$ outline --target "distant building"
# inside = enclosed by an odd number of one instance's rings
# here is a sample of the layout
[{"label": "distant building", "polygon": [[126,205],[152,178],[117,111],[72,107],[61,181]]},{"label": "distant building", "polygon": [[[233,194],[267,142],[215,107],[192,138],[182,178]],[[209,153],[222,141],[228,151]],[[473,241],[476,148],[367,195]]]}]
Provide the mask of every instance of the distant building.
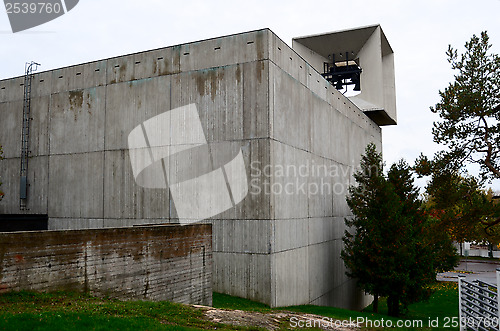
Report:
[{"label": "distant building", "polygon": [[[372,141],[381,149],[381,125],[396,124],[393,51],[379,25],[357,29],[293,39],[293,50],[268,29],[190,43],[37,73],[32,77],[27,108],[24,76],[0,81],[0,142],[4,149],[4,159],[0,161],[0,171],[5,197],[0,203],[3,228],[21,226],[23,219],[49,229],[74,229],[131,226],[141,224],[208,222],[213,224],[214,290],[263,302],[274,307],[305,304],[358,308],[365,306],[370,299],[355,288],[355,282],[347,277],[340,254],[345,227],[344,218],[351,215],[345,200],[348,186],[353,183],[352,175],[367,144]],[[22,142],[23,109],[29,112],[29,132],[23,132],[26,142]],[[354,87],[361,92],[353,97],[345,97],[343,92]],[[28,162],[25,176],[20,171],[21,162]],[[20,154],[23,147],[29,146],[29,158]]]}]

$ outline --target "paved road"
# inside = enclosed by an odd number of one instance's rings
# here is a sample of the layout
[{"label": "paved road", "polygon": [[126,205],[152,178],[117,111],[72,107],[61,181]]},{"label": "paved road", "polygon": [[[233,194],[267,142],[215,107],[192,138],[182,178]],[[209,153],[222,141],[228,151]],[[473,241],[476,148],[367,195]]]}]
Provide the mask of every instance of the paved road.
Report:
[{"label": "paved road", "polygon": [[[466,280],[470,281],[478,279],[484,282],[492,284],[496,284],[496,268],[500,268],[500,261],[485,261],[470,260],[466,261],[461,261],[458,267],[455,268],[455,272],[448,272],[440,273],[436,276],[438,281],[449,281],[458,282],[458,275],[462,274],[466,276]],[[464,271],[467,273],[459,273],[459,271]]]}]

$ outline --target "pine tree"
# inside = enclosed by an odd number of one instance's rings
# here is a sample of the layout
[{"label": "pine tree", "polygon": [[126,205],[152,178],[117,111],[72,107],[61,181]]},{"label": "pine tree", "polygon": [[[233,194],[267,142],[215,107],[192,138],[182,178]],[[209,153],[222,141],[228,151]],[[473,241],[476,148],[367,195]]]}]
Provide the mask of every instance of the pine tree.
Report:
[{"label": "pine tree", "polygon": [[475,163],[479,165],[482,171],[481,180],[500,178],[500,55],[490,52],[491,46],[487,32],[483,31],[480,36],[473,35],[469,42],[465,42],[465,52],[459,55],[456,49],[449,46],[447,53],[449,62],[455,73],[454,80],[444,91],[440,91],[441,101],[431,108],[431,111],[438,114],[442,120],[434,123],[433,133],[434,141],[447,146],[449,150],[436,154],[436,160],[440,161],[442,167],[458,169],[469,163]]},{"label": "pine tree", "polygon": [[350,186],[347,202],[354,216],[345,220],[354,232],[346,231],[343,239],[344,247],[341,255],[348,270],[347,274],[351,277],[356,278],[359,286],[368,293],[374,295],[374,311],[378,309],[377,305],[379,296],[387,296],[392,293],[391,288],[393,283],[398,281],[402,275],[396,272],[398,262],[394,257],[394,253],[401,244],[400,238],[395,238],[395,231],[401,212],[399,200],[392,187],[383,176],[383,164],[381,154],[377,153],[375,145],[371,144],[366,147],[366,154],[362,156],[360,171],[354,174],[357,186]]},{"label": "pine tree", "polygon": [[456,261],[450,238],[435,235],[433,231],[433,222],[423,210],[418,190],[414,183],[410,166],[406,162],[401,161],[391,166],[387,176],[384,176],[382,157],[376,150],[375,145],[369,144],[362,158],[360,171],[354,174],[357,185],[350,187],[347,202],[353,214],[352,218],[346,219],[346,224],[351,227],[345,234],[343,239],[345,247],[341,255],[348,270],[348,276],[358,279],[358,285],[368,293],[374,295],[374,311],[377,311],[378,296],[386,297],[390,316],[399,316],[401,305],[405,309],[408,304],[427,298],[431,293],[429,284],[435,282],[436,272],[445,265],[441,262],[444,256],[451,257],[451,263],[444,267],[452,267]]},{"label": "pine tree", "polygon": [[392,165],[387,175],[388,180],[392,185],[399,198],[403,209],[401,215],[402,219],[401,224],[405,227],[403,231],[407,240],[401,258],[407,260],[406,268],[408,275],[407,283],[401,285],[400,300],[404,307],[411,303],[427,299],[431,293],[431,289],[429,285],[435,282],[437,272],[452,269],[459,262],[449,234],[437,231],[436,222],[428,215],[423,207],[423,201],[419,199],[419,189],[414,183],[412,168],[406,162],[402,160]]},{"label": "pine tree", "polygon": [[[500,55],[491,52],[488,33],[484,31],[479,36],[473,35],[465,45],[464,53],[460,53],[450,45],[447,52],[448,60],[454,73],[454,79],[443,91],[439,91],[440,101],[430,110],[440,116],[440,120],[435,122],[432,130],[434,141],[445,146],[445,150],[436,153],[431,162],[423,155],[417,161],[417,172],[421,175],[433,175],[426,192],[433,198],[435,210],[442,212],[441,221],[443,228],[452,233],[458,242],[483,239],[492,242],[498,242],[500,230],[500,209],[489,201],[481,188],[486,181],[500,178]],[[472,163],[479,166],[480,172],[479,176],[471,177],[464,170],[467,165]]]}]

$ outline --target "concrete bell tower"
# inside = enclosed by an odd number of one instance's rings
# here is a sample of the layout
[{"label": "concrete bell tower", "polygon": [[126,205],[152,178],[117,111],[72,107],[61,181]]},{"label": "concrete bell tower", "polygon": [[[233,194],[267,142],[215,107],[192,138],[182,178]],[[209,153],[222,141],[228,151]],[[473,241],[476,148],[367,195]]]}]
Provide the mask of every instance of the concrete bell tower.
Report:
[{"label": "concrete bell tower", "polygon": [[324,63],[332,62],[332,55],[337,55],[337,60],[347,52],[350,58],[356,62],[362,69],[361,80],[361,92],[357,95],[348,98],[379,126],[390,125],[395,125],[397,121],[395,90],[394,53],[380,25],[374,25],[355,29],[295,38],[292,40],[293,49],[319,72],[323,72]]}]

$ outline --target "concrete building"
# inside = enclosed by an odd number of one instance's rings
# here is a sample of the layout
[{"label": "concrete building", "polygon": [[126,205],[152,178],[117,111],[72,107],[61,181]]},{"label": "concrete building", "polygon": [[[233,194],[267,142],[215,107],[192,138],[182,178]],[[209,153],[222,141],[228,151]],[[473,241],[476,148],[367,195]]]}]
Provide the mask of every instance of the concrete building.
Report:
[{"label": "concrete building", "polygon": [[[34,74],[32,81],[26,199],[21,199],[20,174],[24,94],[24,77],[0,80],[0,143],[4,148],[4,159],[0,161],[0,174],[5,197],[0,203],[0,215],[37,215],[48,220],[47,229],[56,230],[131,226],[139,224],[209,222],[213,224],[213,270],[214,290],[278,306],[309,304],[356,308],[366,305],[369,299],[355,288],[355,282],[347,277],[340,254],[345,227],[344,218],[351,215],[344,198],[366,144],[373,142],[381,149],[381,125],[396,124],[393,53],[379,25],[352,30],[293,39],[293,50],[268,29],[211,39],[88,63]],[[345,53],[361,70],[361,94],[347,98],[323,77],[324,62],[334,62],[328,55]]]}]

